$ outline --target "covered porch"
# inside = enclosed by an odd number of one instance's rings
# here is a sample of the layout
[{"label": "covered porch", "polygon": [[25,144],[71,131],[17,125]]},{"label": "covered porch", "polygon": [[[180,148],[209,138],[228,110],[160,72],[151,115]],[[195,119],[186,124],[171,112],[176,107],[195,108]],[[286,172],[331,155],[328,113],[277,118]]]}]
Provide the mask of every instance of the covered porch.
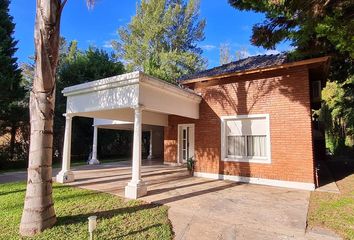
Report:
[{"label": "covered porch", "polygon": [[65,88],[62,93],[67,97],[66,122],[63,151],[62,168],[56,177],[57,181],[63,183],[74,182],[75,178],[74,174],[70,169],[72,118],[76,116],[102,119],[94,121],[97,123],[101,120],[101,124],[94,124],[94,136],[92,158],[93,163],[98,163],[97,156],[97,126],[104,125],[102,121],[119,121],[121,126],[130,126],[133,130],[133,148],[131,172],[131,179],[125,187],[124,195],[128,198],[136,199],[147,194],[147,187],[141,176],[142,155],[141,150],[143,125],[160,126],[164,127],[168,126],[168,115],[176,115],[195,119],[199,119],[199,104],[202,98],[193,92],[146,75],[142,71],[125,74]]}]

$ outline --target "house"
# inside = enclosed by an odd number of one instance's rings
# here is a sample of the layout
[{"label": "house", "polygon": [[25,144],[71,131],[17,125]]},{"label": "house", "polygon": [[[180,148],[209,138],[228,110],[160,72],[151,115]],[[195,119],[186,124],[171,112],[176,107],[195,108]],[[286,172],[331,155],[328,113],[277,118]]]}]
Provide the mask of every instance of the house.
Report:
[{"label": "house", "polygon": [[[330,58],[324,57],[295,61],[290,60],[286,54],[254,56],[184,77],[178,80],[178,85],[174,85],[149,76],[141,72],[135,72],[65,88],[63,92],[67,99],[66,125],[62,171],[56,176],[59,182],[73,181],[74,177],[70,169],[70,148],[71,120],[73,116],[95,117],[95,128],[102,126],[116,128],[129,128],[134,130],[132,169],[132,179],[126,187],[126,198],[137,198],[147,193],[147,188],[141,177],[141,135],[144,128],[151,132],[151,149],[153,149],[153,125],[163,136],[160,141],[164,163],[179,165],[192,158],[196,161],[194,176],[310,190],[315,189],[316,179],[316,162],[324,151],[324,134],[311,110],[320,108],[320,92],[325,83]],[[97,136],[93,146],[97,145]]]}]

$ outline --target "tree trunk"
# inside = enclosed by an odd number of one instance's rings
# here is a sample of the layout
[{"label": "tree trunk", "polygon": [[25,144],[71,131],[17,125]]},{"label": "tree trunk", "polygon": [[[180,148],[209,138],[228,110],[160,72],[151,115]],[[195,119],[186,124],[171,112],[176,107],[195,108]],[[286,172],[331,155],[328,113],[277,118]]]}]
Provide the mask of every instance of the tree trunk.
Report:
[{"label": "tree trunk", "polygon": [[24,236],[31,236],[53,226],[56,220],[52,195],[52,156],[53,134],[53,124],[55,93],[55,76],[58,59],[59,40],[60,32],[60,19],[62,9],[66,0],[48,0],[37,0],[35,27],[34,35],[35,41],[35,60],[36,62],[33,86],[30,96],[30,120],[31,128],[28,173],[27,188],[20,228],[20,234]]},{"label": "tree trunk", "polygon": [[10,159],[13,160],[15,151],[16,135],[17,131],[17,127],[15,123],[12,123],[11,125],[11,129],[10,134],[11,132],[10,145]]}]

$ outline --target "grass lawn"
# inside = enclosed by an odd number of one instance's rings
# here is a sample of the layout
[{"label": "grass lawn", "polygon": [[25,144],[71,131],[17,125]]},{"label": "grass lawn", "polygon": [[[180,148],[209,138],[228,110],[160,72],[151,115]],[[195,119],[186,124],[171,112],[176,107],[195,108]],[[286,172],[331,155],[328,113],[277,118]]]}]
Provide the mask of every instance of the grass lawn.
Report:
[{"label": "grass lawn", "polygon": [[308,217],[308,223],[310,228],[319,227],[323,227],[334,231],[345,239],[354,239],[354,175],[352,166],[341,166],[341,163],[335,163],[331,169],[341,193],[339,194],[320,192],[311,192],[310,205]]},{"label": "grass lawn", "polygon": [[[172,239],[173,235],[172,228],[167,215],[168,207],[155,205],[133,200],[129,201],[119,197],[107,194],[65,186],[60,184],[54,184],[54,193],[55,207],[57,218],[56,226],[30,239],[88,239],[87,222],[87,218],[92,215],[98,215],[98,220],[97,229],[95,235],[95,239]],[[25,182],[18,182],[16,183],[0,184],[0,239],[20,239],[18,232],[22,212],[25,193]]]}]

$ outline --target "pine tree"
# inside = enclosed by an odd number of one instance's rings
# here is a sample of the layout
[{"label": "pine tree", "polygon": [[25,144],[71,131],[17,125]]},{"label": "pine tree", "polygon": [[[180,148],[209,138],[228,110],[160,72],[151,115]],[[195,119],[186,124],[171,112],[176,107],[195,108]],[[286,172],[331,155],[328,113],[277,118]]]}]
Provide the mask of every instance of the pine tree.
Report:
[{"label": "pine tree", "polygon": [[127,62],[127,71],[141,70],[148,74],[155,76],[168,81],[173,81],[182,75],[197,71],[205,67],[205,60],[201,57],[202,52],[201,48],[197,47],[196,43],[204,39],[204,34],[205,20],[199,20],[199,1],[195,0],[186,1],[184,0],[142,0],[137,7],[137,12],[127,27],[119,28],[119,33],[121,41],[113,44],[117,48],[119,55]]},{"label": "pine tree", "polygon": [[14,40],[13,36],[15,25],[13,22],[13,17],[9,15],[9,8],[10,0],[2,0],[0,3],[0,87],[0,135],[2,135],[9,132],[11,135],[9,153],[9,159],[14,158],[15,145],[17,128],[19,127],[19,122],[23,121],[24,116],[26,112],[23,105],[22,101],[25,95],[25,91],[21,84],[21,72],[17,63],[17,59],[14,55],[17,50],[16,46],[18,42]]},{"label": "pine tree", "polygon": [[[330,144],[333,150],[337,146],[343,146],[347,137],[354,139],[354,119],[353,115],[354,95],[353,89],[354,67],[354,4],[353,0],[313,0],[309,1],[301,0],[275,0],[269,1],[247,0],[228,0],[231,5],[240,10],[253,11],[265,14],[265,20],[253,26],[251,41],[254,46],[261,46],[267,49],[274,49],[276,45],[284,41],[289,41],[295,49],[289,56],[293,58],[307,58],[325,55],[331,56],[331,63],[329,75],[329,80],[333,83],[329,83],[327,88],[324,92],[323,115],[330,116],[322,119],[326,121],[328,142],[335,140]],[[333,106],[332,97],[335,97],[335,103]],[[337,95],[339,91],[344,95]],[[338,152],[339,148],[334,150]]]}]

